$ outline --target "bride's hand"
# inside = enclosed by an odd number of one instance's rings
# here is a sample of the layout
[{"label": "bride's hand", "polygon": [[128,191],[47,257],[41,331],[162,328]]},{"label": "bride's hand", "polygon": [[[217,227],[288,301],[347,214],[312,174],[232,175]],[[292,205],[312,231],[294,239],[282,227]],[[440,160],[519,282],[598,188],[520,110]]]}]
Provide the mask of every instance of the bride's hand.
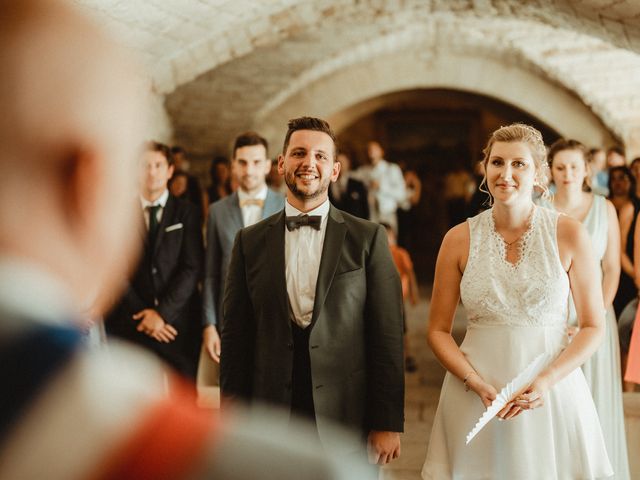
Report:
[{"label": "bride's hand", "polygon": [[485,407],[488,407],[495,399],[497,395],[497,390],[491,385],[487,383],[477,374],[472,374],[467,382],[467,384],[471,390],[472,390],[479,396]]},{"label": "bride's hand", "polygon": [[544,399],[543,395],[548,389],[547,381],[540,377],[533,381],[521,394],[515,397],[512,401],[508,402],[505,406],[497,415],[498,419],[507,420],[516,417],[525,410],[530,410],[542,406],[544,403]]},{"label": "bride's hand", "polygon": [[546,379],[539,377],[534,380],[534,382],[525,389],[523,393],[517,396],[514,400],[514,404],[523,410],[531,410],[540,407],[544,405],[544,394],[549,388]]}]

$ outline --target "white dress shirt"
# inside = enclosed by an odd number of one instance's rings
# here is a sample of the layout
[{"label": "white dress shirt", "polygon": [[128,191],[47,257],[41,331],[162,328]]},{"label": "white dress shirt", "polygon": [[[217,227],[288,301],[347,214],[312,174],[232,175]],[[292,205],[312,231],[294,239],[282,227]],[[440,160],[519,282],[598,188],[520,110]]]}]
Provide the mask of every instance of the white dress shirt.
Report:
[{"label": "white dress shirt", "polygon": [[[310,216],[317,215],[322,216],[320,231],[308,226],[304,226],[292,231],[285,228],[285,265],[287,292],[294,322],[304,329],[310,325],[313,312],[317,282],[330,205],[327,199],[322,205],[307,213]],[[285,216],[295,216],[305,214],[286,202],[285,207]]]},{"label": "white dress shirt", "polygon": [[[238,197],[241,208],[243,219],[244,228],[250,226],[261,220],[264,206],[264,202],[267,198],[268,188],[265,184],[263,187],[256,195],[252,196],[240,189],[238,189]],[[244,200],[259,200],[263,202],[263,206],[255,205],[243,205]]]},{"label": "white dress shirt", "polygon": [[163,211],[166,205],[167,201],[169,197],[169,192],[166,188],[159,198],[152,202],[148,201],[144,197],[140,196],[140,199],[143,211],[146,226],[148,231],[149,227],[149,215],[150,213],[147,207],[156,206],[161,206],[156,213],[157,224],[160,224],[162,217]]},{"label": "white dress shirt", "polygon": [[[406,185],[402,171],[397,164],[381,159],[375,166],[367,165],[357,170],[357,177],[364,182],[369,189],[373,202],[370,201],[371,211],[371,220],[375,222],[385,222],[390,224],[396,230],[397,222],[396,215],[396,211],[400,205],[407,199]],[[369,187],[374,180],[378,184],[378,188],[375,192]]]}]

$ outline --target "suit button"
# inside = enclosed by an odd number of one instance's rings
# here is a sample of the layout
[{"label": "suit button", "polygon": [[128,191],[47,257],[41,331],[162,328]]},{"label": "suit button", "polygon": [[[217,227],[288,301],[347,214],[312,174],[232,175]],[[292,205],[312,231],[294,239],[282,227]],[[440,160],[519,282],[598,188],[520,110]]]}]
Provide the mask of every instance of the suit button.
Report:
[{"label": "suit button", "polygon": [[294,344],[292,343],[288,343],[287,346],[289,350],[293,350],[294,348]]},{"label": "suit button", "polygon": [[152,274],[155,274],[153,275],[157,274],[157,269],[158,268],[154,267],[152,269]]}]

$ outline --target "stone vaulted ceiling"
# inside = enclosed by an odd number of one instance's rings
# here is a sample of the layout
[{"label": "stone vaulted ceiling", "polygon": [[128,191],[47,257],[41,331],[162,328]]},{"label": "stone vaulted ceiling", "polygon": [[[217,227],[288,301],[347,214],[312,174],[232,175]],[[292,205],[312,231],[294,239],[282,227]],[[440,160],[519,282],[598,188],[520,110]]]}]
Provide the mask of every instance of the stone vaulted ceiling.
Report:
[{"label": "stone vaulted ceiling", "polygon": [[[198,153],[225,152],[230,139],[241,129],[268,125],[271,118],[279,120],[289,99],[311,108],[314,99],[305,99],[305,93],[312,84],[322,93],[323,115],[330,116],[339,103],[331,103],[335,98],[358,99],[359,83],[376,83],[374,70],[368,79],[366,66],[384,61],[397,68],[395,82],[385,79],[385,91],[432,85],[430,65],[465,61],[501,66],[473,72],[460,67],[470,90],[474,90],[474,75],[491,76],[480,80],[495,82],[494,96],[500,97],[501,82],[508,82],[508,77],[499,77],[502,71],[517,71],[540,79],[575,97],[593,113],[610,132],[640,152],[640,2],[631,0],[531,0],[253,0],[75,0],[77,4],[103,23],[121,42],[137,51],[149,69],[153,91],[164,98],[176,140]],[[329,83],[340,76],[350,81]]]}]

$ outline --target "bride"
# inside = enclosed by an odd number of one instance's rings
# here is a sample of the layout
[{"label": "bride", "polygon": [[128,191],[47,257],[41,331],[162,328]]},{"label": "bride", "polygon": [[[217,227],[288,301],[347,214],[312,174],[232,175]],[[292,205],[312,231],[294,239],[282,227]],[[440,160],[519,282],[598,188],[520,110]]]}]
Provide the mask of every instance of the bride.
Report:
[{"label": "bride", "polygon": [[[422,473],[423,479],[570,479],[603,478],[613,474],[607,455],[599,422],[587,383],[580,367],[598,348],[604,334],[603,301],[588,234],[578,221],[532,204],[533,185],[540,184],[544,174],[546,151],[540,132],[530,126],[515,124],[497,130],[490,137],[484,152],[485,180],[493,201],[493,208],[451,229],[444,238],[437,260],[428,331],[428,341],[436,356],[447,370]],[[521,394],[511,400],[469,444],[465,446],[465,437],[502,388],[540,354],[551,351],[555,358]],[[468,328],[463,342],[459,348],[451,335],[452,322],[460,297],[468,314]],[[568,345],[565,334],[570,292],[574,299],[580,329]]]}]

